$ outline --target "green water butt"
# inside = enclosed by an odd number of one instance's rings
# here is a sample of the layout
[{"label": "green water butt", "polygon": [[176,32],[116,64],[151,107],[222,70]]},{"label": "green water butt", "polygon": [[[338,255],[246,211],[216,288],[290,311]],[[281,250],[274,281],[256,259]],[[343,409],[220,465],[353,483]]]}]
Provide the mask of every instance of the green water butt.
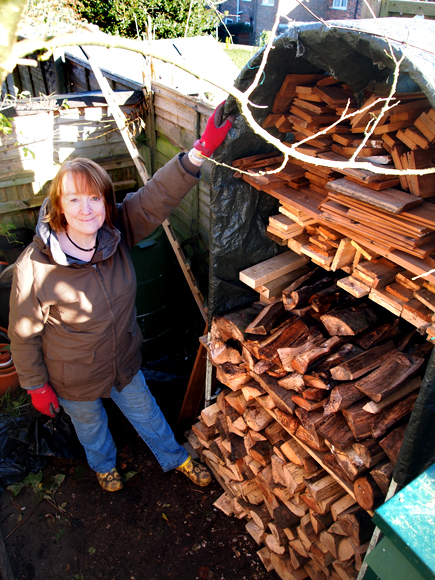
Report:
[{"label": "green water butt", "polygon": [[157,352],[167,341],[175,323],[176,289],[176,282],[179,278],[178,273],[178,265],[176,261],[170,244],[161,225],[154,233],[143,240],[133,248],[131,254],[137,277],[137,293],[136,298],[137,320],[144,337],[143,348],[150,352]]}]

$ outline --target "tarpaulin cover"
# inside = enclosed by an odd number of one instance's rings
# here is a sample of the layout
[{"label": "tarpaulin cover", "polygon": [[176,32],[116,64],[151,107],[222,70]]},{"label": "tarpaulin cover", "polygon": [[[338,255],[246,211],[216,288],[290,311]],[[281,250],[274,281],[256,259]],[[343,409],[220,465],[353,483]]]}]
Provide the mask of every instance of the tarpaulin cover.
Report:
[{"label": "tarpaulin cover", "polygon": [[71,458],[77,456],[78,447],[74,429],[67,415],[62,412],[52,419],[35,411],[20,417],[12,417],[7,414],[0,414],[0,494],[8,485],[22,480],[30,472],[37,472],[45,466],[48,457],[64,457]]},{"label": "tarpaulin cover", "polygon": [[[255,119],[260,125],[271,109],[276,93],[289,73],[323,73],[334,76],[352,88],[361,103],[363,89],[376,84],[391,85],[395,66],[389,54],[390,45],[397,59],[404,57],[400,67],[398,92],[423,92],[435,108],[435,21],[403,18],[381,18],[383,19],[332,21],[321,23],[291,23],[287,32],[275,40],[259,85],[251,95],[251,101],[261,108],[252,108]],[[242,180],[234,177],[234,170],[214,165],[211,173],[211,196],[210,279],[208,312],[210,317],[254,301],[259,294],[238,280],[241,270],[270,258],[286,249],[270,240],[265,234],[269,216],[277,212],[278,202],[269,195],[253,188]],[[239,114],[226,140],[215,156],[218,161],[229,164],[234,160],[259,153],[273,151],[273,146],[267,143],[248,126]],[[234,85],[243,92],[253,83],[265,49],[261,49],[241,72]],[[418,476],[416,463],[403,463],[404,451],[397,466],[396,475],[401,481]],[[435,429],[425,431],[424,436],[435,460]],[[407,437],[404,447],[418,454],[419,437]],[[226,108],[227,113],[238,112],[234,98],[228,98]],[[292,139],[275,130],[269,130],[276,137]],[[433,414],[431,406],[426,404],[424,411]],[[434,365],[430,365],[428,371],[433,374]],[[432,392],[429,383],[424,391]]]}]

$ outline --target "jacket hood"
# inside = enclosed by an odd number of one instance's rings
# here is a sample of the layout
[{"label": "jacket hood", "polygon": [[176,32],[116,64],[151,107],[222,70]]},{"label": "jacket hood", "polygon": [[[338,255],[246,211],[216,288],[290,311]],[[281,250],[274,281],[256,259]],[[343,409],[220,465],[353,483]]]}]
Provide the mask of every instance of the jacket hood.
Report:
[{"label": "jacket hood", "polygon": [[98,232],[98,248],[90,262],[85,262],[79,259],[74,258],[64,253],[60,246],[58,238],[56,234],[45,220],[50,210],[50,201],[47,197],[41,206],[36,227],[36,234],[37,238],[35,242],[44,253],[51,254],[52,258],[57,264],[66,266],[75,264],[79,265],[99,262],[108,258],[115,252],[121,237],[120,231],[116,228],[110,228],[105,222]]}]

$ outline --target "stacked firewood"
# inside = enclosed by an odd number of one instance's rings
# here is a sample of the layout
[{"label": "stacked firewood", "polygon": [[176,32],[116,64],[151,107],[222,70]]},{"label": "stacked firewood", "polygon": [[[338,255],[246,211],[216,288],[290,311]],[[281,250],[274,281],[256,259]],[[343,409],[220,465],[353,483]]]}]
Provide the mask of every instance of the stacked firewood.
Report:
[{"label": "stacked firewood", "polygon": [[[427,333],[428,341],[435,335],[435,285],[424,276],[416,277],[414,273],[404,268],[354,240],[329,227],[317,223],[305,226],[303,233],[287,239],[288,250],[239,272],[239,279],[247,285],[258,292],[260,301],[267,304],[279,298],[283,290],[294,282],[300,284],[301,275],[311,276],[312,270],[310,263],[330,272],[337,272],[337,285],[356,298],[367,297],[393,314],[402,318],[423,332]],[[281,216],[271,216],[271,221],[275,226],[275,230],[285,231],[285,224],[277,218]]]},{"label": "stacked firewood", "polygon": [[[267,235],[276,242],[310,258],[314,263],[329,271],[344,267],[349,269],[350,278],[342,283],[353,296],[358,297],[370,294],[371,299],[420,328],[431,326],[435,309],[435,260],[435,204],[431,202],[435,185],[435,174],[416,176],[398,176],[345,167],[335,169],[318,164],[318,160],[343,163],[356,153],[359,160],[369,160],[379,168],[392,169],[423,169],[431,166],[435,147],[435,111],[423,93],[395,94],[395,104],[379,120],[369,140],[360,148],[368,123],[379,113],[384,102],[378,99],[384,96],[367,89],[359,109],[350,87],[331,77],[320,74],[289,74],[285,79],[263,124],[264,128],[274,127],[284,134],[292,134],[296,143],[305,140],[297,149],[313,158],[311,163],[292,158],[282,167],[285,156],[275,153],[260,154],[232,161],[239,170],[235,175],[278,199],[280,214],[271,216],[267,228]],[[396,294],[384,285],[377,287],[370,284],[375,276],[374,263],[389,276],[395,276],[395,265],[412,276],[424,276],[427,283],[421,300],[423,281],[405,285],[406,289],[420,294],[403,300],[404,293]],[[355,116],[341,119],[345,110]],[[369,262],[369,273],[361,271]],[[433,325],[430,330],[432,336],[435,332]]]},{"label": "stacked firewood", "polygon": [[380,317],[375,305],[364,299],[356,299],[343,291],[329,275],[320,278],[317,268],[311,269],[311,279],[305,265],[300,265],[299,285],[294,281],[277,300],[267,305],[260,302],[213,318],[210,335],[201,339],[215,368],[219,391],[215,403],[204,409],[188,435],[189,440],[213,471],[225,491],[215,504],[226,513],[246,520],[246,529],[259,545],[258,555],[268,570],[274,569],[283,580],[356,579],[374,527],[371,518],[372,510],[384,501],[403,440],[408,420],[417,396],[431,346],[407,323],[395,317]]}]

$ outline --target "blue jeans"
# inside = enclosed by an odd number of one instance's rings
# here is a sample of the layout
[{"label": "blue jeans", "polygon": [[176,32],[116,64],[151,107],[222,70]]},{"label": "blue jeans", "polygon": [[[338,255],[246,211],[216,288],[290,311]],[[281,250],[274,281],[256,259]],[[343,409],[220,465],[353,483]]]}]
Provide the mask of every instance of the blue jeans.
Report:
[{"label": "blue jeans", "polygon": [[[177,467],[187,459],[188,453],[175,439],[174,435],[163,414],[149,390],[142,372],[140,370],[128,385],[119,393],[113,386],[111,394],[111,398],[134,427],[153,453],[165,472]],[[83,402],[66,400],[59,397],[59,402],[71,419],[76,431],[79,440],[84,447],[89,465],[93,470],[99,473],[106,473],[116,466],[116,447],[108,426],[108,418],[101,399]]]}]

